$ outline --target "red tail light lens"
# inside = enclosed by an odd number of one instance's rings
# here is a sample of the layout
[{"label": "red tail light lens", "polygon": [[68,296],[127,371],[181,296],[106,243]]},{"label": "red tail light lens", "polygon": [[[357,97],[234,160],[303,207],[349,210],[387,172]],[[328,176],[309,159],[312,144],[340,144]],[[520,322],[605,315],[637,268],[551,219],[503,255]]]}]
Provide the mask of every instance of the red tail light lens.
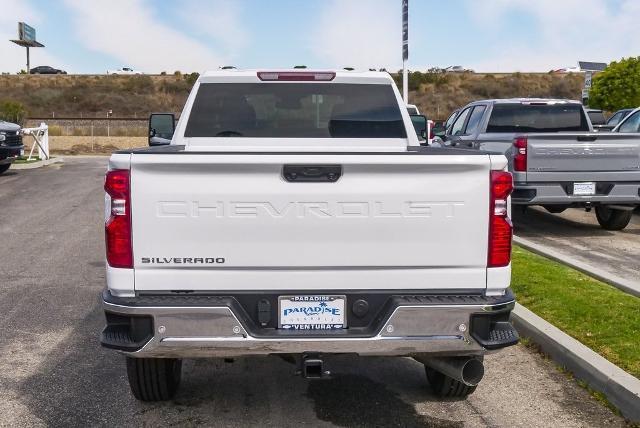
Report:
[{"label": "red tail light lens", "polygon": [[514,171],[523,172],[527,171],[527,137],[516,137],[513,144],[515,149],[514,162]]},{"label": "red tail light lens", "polygon": [[120,268],[133,268],[132,242],[131,235],[130,179],[129,170],[113,170],[106,173],[104,189],[109,196],[110,202],[110,214],[105,224],[105,232],[106,254],[108,264],[113,267]]},{"label": "red tail light lens", "polygon": [[489,230],[488,267],[503,267],[509,265],[511,258],[511,251],[513,228],[511,221],[508,216],[508,197],[511,193],[513,189],[513,181],[512,176],[509,172],[499,171],[491,171],[490,217]]}]

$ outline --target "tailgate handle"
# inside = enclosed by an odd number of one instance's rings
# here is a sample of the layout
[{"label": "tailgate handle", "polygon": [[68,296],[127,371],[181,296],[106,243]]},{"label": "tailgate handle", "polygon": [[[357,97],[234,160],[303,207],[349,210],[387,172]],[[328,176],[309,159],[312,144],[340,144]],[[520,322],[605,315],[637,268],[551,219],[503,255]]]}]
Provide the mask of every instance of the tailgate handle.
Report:
[{"label": "tailgate handle", "polygon": [[577,137],[577,141],[582,141],[589,142],[596,141],[598,137],[599,136],[593,135],[580,135],[578,136]]},{"label": "tailgate handle", "polygon": [[287,182],[336,182],[342,175],[342,165],[283,165],[283,176]]}]

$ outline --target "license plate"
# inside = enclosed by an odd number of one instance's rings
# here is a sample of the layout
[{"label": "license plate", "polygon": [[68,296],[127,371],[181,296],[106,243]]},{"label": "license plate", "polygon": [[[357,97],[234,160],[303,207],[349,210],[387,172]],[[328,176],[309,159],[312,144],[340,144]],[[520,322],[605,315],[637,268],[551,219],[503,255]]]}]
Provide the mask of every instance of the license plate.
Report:
[{"label": "license plate", "polygon": [[279,328],[293,330],[329,330],[346,328],[346,317],[345,312],[346,300],[346,296],[316,295],[301,295],[297,296],[281,296],[279,299]]},{"label": "license plate", "polygon": [[574,183],[573,188],[573,195],[595,195],[596,187],[594,182],[584,182],[582,183]]}]

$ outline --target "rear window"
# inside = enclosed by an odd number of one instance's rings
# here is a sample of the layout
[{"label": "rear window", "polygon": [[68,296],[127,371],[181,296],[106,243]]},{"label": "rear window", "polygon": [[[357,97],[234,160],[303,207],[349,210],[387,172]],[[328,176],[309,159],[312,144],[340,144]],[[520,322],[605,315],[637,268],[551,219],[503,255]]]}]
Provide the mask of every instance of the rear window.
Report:
[{"label": "rear window", "polygon": [[500,133],[527,132],[564,132],[589,131],[589,127],[581,105],[573,104],[548,104],[544,105],[510,104],[496,104],[493,108],[486,132]]},{"label": "rear window", "polygon": [[602,111],[588,111],[587,113],[592,124],[595,125],[603,125],[606,123],[606,119]]},{"label": "rear window", "polygon": [[399,106],[391,85],[373,84],[282,83],[205,83],[200,85],[189,118],[184,137],[241,137],[292,138],[406,138],[406,133]]}]

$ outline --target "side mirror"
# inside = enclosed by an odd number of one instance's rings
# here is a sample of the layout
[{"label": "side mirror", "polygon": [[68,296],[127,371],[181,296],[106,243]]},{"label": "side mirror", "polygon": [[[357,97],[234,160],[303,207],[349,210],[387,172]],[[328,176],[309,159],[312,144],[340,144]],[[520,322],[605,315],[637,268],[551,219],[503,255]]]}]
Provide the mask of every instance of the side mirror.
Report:
[{"label": "side mirror", "polygon": [[149,124],[148,131],[149,138],[148,140],[149,146],[154,146],[169,145],[175,131],[175,115],[171,113],[152,113],[149,118]]},{"label": "side mirror", "polygon": [[427,119],[424,115],[410,115],[411,120],[415,131],[420,140],[424,141],[426,145],[427,137],[427,130],[428,126]]}]

